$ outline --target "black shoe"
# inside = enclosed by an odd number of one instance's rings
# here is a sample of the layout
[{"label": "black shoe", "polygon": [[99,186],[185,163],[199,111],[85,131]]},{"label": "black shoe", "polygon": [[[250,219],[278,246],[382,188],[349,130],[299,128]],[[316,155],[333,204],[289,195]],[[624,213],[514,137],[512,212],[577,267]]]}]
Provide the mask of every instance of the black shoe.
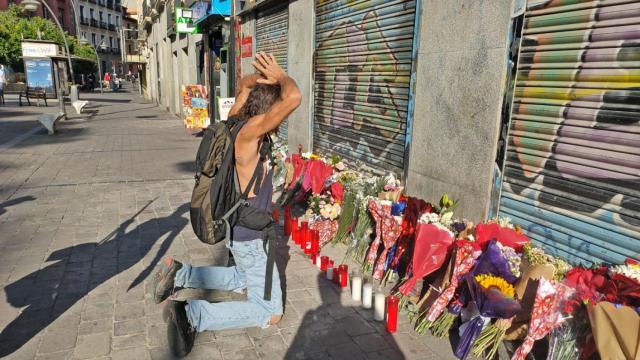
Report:
[{"label": "black shoe", "polygon": [[180,357],[185,357],[192,349],[194,343],[196,332],[194,328],[189,323],[186,314],[185,308],[186,302],[174,301],[170,301],[167,305],[168,325],[168,341],[169,347],[175,356]]},{"label": "black shoe", "polygon": [[154,275],[152,286],[154,289],[154,300],[158,305],[170,296],[174,288],[174,281],[177,271],[182,268],[182,264],[171,257],[167,257],[158,265],[158,269]]}]

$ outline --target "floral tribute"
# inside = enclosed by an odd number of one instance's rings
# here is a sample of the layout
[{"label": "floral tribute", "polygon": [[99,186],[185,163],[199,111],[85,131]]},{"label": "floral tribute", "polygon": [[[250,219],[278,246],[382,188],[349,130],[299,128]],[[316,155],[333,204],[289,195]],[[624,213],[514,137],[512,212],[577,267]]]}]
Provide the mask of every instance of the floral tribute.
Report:
[{"label": "floral tribute", "polygon": [[[479,358],[494,359],[503,340],[519,340],[522,345],[509,355],[515,360],[524,359],[539,342],[548,342],[548,360],[585,359],[599,355],[604,358],[640,359],[640,267],[637,256],[622,264],[608,265],[593,264],[574,266],[559,258],[546,253],[539,243],[532,243],[523,230],[506,218],[493,219],[475,224],[454,216],[458,203],[445,194],[437,204],[403,194],[404,185],[392,174],[381,176],[368,173],[365,167],[346,162],[337,156],[325,157],[300,151],[287,157],[286,145],[276,145],[275,161],[279,202],[288,216],[308,221],[310,228],[318,231],[321,246],[341,244],[346,247],[344,259],[358,263],[366,275],[382,285],[392,282],[394,294],[400,297],[401,307],[411,313],[418,333],[429,331],[437,336],[446,336],[455,331],[461,339],[454,350],[456,357],[464,359],[472,352]],[[421,287],[428,290],[420,297]]]}]

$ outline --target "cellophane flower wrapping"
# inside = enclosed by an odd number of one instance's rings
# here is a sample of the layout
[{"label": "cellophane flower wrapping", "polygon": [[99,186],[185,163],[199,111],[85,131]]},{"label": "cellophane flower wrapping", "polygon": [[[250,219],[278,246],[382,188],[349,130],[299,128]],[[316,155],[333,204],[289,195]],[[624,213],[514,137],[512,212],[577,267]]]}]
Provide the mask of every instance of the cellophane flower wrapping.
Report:
[{"label": "cellophane flower wrapping", "polygon": [[397,243],[397,248],[391,262],[390,267],[395,269],[399,264],[401,258],[413,245],[415,241],[415,233],[418,220],[423,213],[430,212],[434,209],[431,204],[424,201],[424,200],[413,197],[408,197],[406,200],[406,208],[403,215],[402,231]]},{"label": "cellophane flower wrapping", "polygon": [[421,223],[417,226],[415,243],[412,261],[412,272],[411,277],[404,282],[399,288],[399,292],[406,297],[414,288],[418,280],[426,276],[439,269],[444,264],[447,259],[455,239],[454,235],[451,231],[439,224],[427,224]]},{"label": "cellophane flower wrapping", "polygon": [[551,331],[562,324],[565,320],[561,312],[561,305],[573,292],[570,288],[558,282],[541,278],[538,284],[529,329],[522,345],[516,351],[512,357],[512,360],[524,360],[533,347],[535,341],[542,339]]},{"label": "cellophane flower wrapping", "polygon": [[478,311],[478,315],[474,316],[466,323],[460,327],[460,341],[454,353],[459,359],[465,359],[468,355],[474,341],[480,334],[483,328],[491,318],[496,319],[506,319],[511,318],[521,311],[521,305],[517,299],[504,296],[498,289],[492,288],[485,288],[478,283],[475,278],[476,275],[491,275],[500,277],[512,285],[517,279],[512,273],[509,267],[508,260],[503,256],[499,246],[494,241],[490,241],[487,246],[486,249],[478,259],[473,270],[465,276],[465,280],[468,286],[472,301]]},{"label": "cellophane flower wrapping", "polygon": [[495,240],[506,246],[513,248],[518,252],[522,251],[523,246],[529,242],[529,240],[527,236],[517,231],[513,228],[506,226],[502,226],[500,223],[493,222],[482,224],[478,224],[476,227],[475,238],[478,243],[483,246],[491,241]]},{"label": "cellophane flower wrapping", "polygon": [[321,193],[325,186],[325,182],[333,173],[333,167],[321,160],[311,160],[306,164],[304,171],[304,176],[302,186],[303,190],[306,191],[311,190],[313,194],[318,195]]},{"label": "cellophane flower wrapping", "polygon": [[456,241],[455,260],[451,281],[447,287],[442,292],[425,314],[423,319],[429,322],[433,322],[441,315],[453,298],[456,290],[464,276],[472,269],[481,252],[475,243],[466,241]]}]

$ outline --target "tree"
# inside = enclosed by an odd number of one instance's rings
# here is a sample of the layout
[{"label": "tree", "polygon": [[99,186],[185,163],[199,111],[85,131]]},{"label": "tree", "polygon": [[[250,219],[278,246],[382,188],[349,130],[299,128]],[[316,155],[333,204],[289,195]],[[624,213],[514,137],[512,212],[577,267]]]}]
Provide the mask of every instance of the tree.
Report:
[{"label": "tree", "polygon": [[64,45],[63,36],[66,36],[71,54],[82,58],[94,63],[97,59],[93,51],[89,45],[81,45],[77,39],[71,36],[66,32],[62,33],[55,23],[47,19],[36,17],[31,17],[23,14],[23,8],[17,5],[10,5],[8,9],[4,11],[0,11],[0,63],[6,64],[18,71],[23,71],[23,64],[21,56],[21,41],[24,39],[38,39],[38,31],[40,31],[42,40],[47,40],[52,41],[60,45]]}]

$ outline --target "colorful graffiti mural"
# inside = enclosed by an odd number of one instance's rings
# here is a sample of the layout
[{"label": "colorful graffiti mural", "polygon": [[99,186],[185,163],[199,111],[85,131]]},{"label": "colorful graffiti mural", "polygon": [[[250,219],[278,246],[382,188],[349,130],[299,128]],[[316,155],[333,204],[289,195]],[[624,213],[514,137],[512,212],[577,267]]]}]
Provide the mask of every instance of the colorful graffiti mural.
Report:
[{"label": "colorful graffiti mural", "polygon": [[365,2],[341,1],[318,1],[316,10],[315,107],[314,149],[341,154],[349,158],[356,158],[376,167],[400,171],[403,167],[409,91],[412,67],[412,56],[415,13],[415,1],[391,1],[373,0]]},{"label": "colorful graffiti mural", "polygon": [[598,2],[586,2],[571,0],[530,1],[526,14],[514,96],[508,147],[506,157],[500,213],[521,224],[533,238],[557,254],[577,263],[607,262],[620,263],[627,257],[640,259],[640,71],[637,66],[640,55],[640,1],[605,6]]}]

